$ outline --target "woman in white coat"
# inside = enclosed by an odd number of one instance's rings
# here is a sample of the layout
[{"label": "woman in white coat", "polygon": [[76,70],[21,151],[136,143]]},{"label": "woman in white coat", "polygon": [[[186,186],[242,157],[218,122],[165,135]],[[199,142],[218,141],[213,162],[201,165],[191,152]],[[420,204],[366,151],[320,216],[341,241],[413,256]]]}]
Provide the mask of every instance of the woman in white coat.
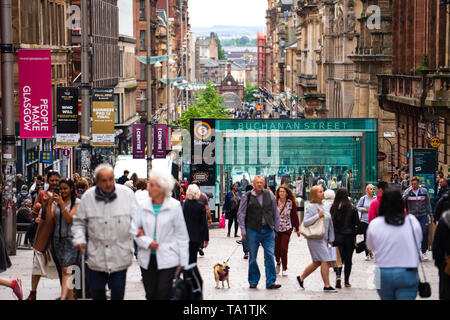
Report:
[{"label": "woman in white coat", "polygon": [[138,262],[141,268],[147,300],[170,300],[172,293],[172,281],[184,266],[188,265],[189,255],[189,237],[182,209],[179,202],[171,197],[175,179],[167,172],[151,171],[149,181],[149,199],[141,203],[132,221],[131,231],[138,246]]}]

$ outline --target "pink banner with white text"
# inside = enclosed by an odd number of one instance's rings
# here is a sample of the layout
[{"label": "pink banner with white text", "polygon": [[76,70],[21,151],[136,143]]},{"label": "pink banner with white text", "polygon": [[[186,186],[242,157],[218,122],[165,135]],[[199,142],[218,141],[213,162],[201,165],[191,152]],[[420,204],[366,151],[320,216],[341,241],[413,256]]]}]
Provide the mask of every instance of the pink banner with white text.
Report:
[{"label": "pink banner with white text", "polygon": [[52,138],[52,88],[51,83],[52,79],[51,70],[51,50],[18,50],[19,89],[20,117],[20,138]]}]

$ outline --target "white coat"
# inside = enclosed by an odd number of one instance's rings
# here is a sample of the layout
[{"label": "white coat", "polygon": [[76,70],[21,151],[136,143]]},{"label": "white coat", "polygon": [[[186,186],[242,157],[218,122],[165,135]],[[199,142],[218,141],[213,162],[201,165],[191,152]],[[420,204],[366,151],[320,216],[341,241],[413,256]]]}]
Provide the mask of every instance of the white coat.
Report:
[{"label": "white coat", "polygon": [[[143,269],[147,270],[149,265],[151,252],[149,247],[154,238],[154,233],[156,229],[156,241],[159,245],[156,251],[157,269],[159,270],[172,268],[179,265],[184,266],[188,265],[189,259],[189,237],[181,205],[179,201],[169,197],[165,199],[159,212],[155,218],[153,207],[151,198],[141,203],[134,216],[131,225],[131,231],[138,246],[138,263]],[[143,228],[145,235],[140,237],[136,237],[139,228]]]}]

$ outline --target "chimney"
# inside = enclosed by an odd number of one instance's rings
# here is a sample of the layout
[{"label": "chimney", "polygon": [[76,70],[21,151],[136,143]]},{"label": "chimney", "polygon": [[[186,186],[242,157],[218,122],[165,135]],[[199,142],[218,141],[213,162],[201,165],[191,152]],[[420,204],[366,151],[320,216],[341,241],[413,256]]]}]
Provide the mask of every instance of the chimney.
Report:
[{"label": "chimney", "polygon": [[231,73],[231,63],[228,63],[227,65],[227,69],[229,76]]}]

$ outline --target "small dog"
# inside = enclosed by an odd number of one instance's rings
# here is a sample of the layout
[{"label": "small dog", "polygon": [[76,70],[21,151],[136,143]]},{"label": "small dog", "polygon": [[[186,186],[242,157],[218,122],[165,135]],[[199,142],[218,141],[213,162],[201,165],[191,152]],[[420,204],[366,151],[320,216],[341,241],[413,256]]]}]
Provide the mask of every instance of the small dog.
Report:
[{"label": "small dog", "polygon": [[216,283],[216,288],[219,288],[219,284],[220,280],[222,283],[222,287],[224,287],[224,282],[227,281],[228,287],[229,289],[230,287],[229,276],[229,272],[230,268],[225,261],[222,263],[216,263],[214,266],[214,275]]}]

